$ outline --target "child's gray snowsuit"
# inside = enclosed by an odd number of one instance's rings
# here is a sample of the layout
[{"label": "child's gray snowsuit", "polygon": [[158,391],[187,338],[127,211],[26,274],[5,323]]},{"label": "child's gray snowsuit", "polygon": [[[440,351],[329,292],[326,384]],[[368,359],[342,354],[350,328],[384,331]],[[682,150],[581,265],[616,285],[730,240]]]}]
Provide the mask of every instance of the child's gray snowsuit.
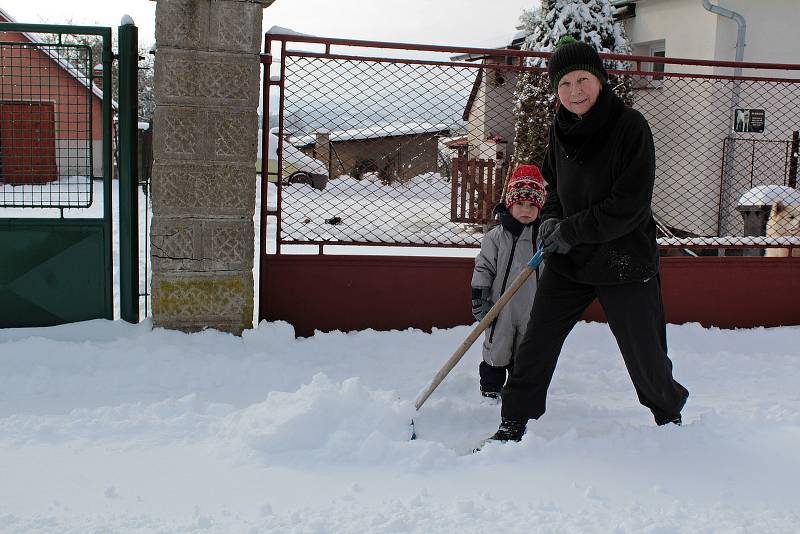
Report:
[{"label": "child's gray snowsuit", "polygon": [[[538,221],[525,227],[513,218],[508,212],[503,210],[499,214],[502,222],[485,234],[481,244],[481,250],[475,260],[475,265],[471,284],[473,288],[490,286],[492,303],[496,303],[505,290],[528,263],[535,251],[535,235],[539,225]],[[483,361],[494,367],[504,367],[509,365],[523,337],[528,322],[537,285],[537,273],[533,273],[499,314],[493,325],[486,330],[483,346]],[[511,231],[521,231],[517,237]]]}]

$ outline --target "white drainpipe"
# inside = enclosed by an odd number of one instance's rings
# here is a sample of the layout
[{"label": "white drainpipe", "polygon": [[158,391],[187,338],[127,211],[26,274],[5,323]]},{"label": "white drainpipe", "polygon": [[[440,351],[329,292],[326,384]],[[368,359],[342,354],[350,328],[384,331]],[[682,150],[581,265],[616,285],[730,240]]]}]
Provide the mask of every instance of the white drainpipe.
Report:
[{"label": "white drainpipe", "polygon": [[[727,213],[729,206],[733,201],[731,195],[733,176],[733,169],[736,156],[736,140],[731,137],[725,157],[725,162],[723,170],[723,179],[721,195],[720,234],[727,234],[730,222]],[[742,15],[726,8],[711,4],[710,0],[702,0],[703,6],[708,11],[734,20],[738,26],[735,61],[739,62],[743,61],[746,29],[746,21]],[[733,84],[731,112],[740,105],[740,83],[737,79]],[[734,70],[734,76],[741,76],[743,70],[737,66]],[[723,255],[723,248],[718,252]]]},{"label": "white drainpipe", "polygon": [[[711,4],[710,0],[702,0],[703,6],[707,11],[726,17],[735,21],[738,26],[735,61],[739,62],[743,61],[745,43],[746,29],[746,21],[742,15],[734,11]],[[734,75],[741,76],[741,68],[736,68]]]}]

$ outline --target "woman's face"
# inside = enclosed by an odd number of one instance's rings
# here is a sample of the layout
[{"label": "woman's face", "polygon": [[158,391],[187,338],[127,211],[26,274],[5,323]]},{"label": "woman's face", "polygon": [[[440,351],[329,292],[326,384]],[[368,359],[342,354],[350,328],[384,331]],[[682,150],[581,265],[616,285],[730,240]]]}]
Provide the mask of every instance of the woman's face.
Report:
[{"label": "woman's face", "polygon": [[562,77],[558,85],[558,96],[561,103],[570,111],[579,116],[585,115],[594,105],[602,88],[602,84],[598,78],[593,74],[584,70],[576,70],[570,72]]}]

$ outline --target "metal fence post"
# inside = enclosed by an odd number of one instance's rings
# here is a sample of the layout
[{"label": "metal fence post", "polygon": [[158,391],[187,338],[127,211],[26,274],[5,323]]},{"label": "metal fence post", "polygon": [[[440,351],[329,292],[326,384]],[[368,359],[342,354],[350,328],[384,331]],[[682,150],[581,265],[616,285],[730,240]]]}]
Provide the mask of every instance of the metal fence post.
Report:
[{"label": "metal fence post", "polygon": [[800,132],[796,130],[792,132],[792,139],[790,147],[790,161],[787,184],[790,187],[795,188],[797,187],[798,167],[798,162],[800,158]]},{"label": "metal fence post", "polygon": [[119,145],[120,163],[119,167],[120,237],[120,306],[121,318],[128,322],[137,323],[139,319],[138,240],[138,194],[137,190],[138,176],[137,166],[138,124],[138,29],[131,20],[118,27],[119,45]]},{"label": "metal fence post", "polygon": [[102,126],[103,130],[102,145],[103,189],[104,222],[105,272],[106,289],[104,296],[105,319],[113,320],[114,316],[113,295],[113,262],[112,185],[113,177],[112,116],[113,112],[112,81],[113,56],[112,45],[112,31],[110,27],[102,28],[102,62],[103,66],[102,81],[104,90],[102,92]]}]

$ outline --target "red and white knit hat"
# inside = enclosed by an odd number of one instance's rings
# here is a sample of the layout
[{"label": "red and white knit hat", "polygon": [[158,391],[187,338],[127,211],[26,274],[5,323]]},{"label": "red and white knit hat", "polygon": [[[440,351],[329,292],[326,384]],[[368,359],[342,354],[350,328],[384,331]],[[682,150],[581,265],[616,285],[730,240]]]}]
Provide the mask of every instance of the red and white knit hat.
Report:
[{"label": "red and white knit hat", "polygon": [[507,185],[505,202],[508,209],[518,202],[525,201],[530,202],[540,209],[543,205],[546,195],[544,181],[540,169],[535,165],[522,164],[516,167]]}]

